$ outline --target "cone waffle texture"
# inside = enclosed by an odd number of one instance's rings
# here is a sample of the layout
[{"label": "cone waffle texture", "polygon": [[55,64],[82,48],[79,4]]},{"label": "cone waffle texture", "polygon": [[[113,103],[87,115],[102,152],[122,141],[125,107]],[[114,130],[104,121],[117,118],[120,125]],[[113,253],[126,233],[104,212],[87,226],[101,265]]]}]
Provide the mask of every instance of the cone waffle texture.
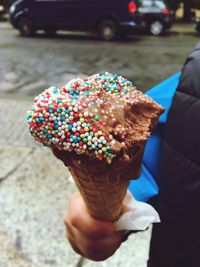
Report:
[{"label": "cone waffle texture", "polygon": [[116,176],[114,177],[109,176],[108,172],[102,173],[98,175],[92,176],[88,173],[87,169],[82,165],[70,166],[69,169],[80,192],[88,209],[89,214],[98,220],[107,221],[116,221],[120,217],[121,213],[122,205],[124,198],[126,194],[129,183],[129,181],[124,181],[116,180]]}]

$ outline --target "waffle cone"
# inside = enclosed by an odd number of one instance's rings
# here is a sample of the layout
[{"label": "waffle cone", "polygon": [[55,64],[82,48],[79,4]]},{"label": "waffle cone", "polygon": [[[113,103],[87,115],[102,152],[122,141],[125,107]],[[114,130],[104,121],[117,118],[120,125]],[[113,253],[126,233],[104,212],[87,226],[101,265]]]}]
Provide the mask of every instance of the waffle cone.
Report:
[{"label": "waffle cone", "polygon": [[112,177],[107,173],[96,175],[93,177],[88,173],[86,168],[82,165],[77,166],[70,166],[69,169],[78,188],[81,194],[88,209],[89,214],[96,219],[104,221],[116,221],[120,217],[122,210],[122,206],[124,198],[126,194],[129,183],[129,181],[116,181],[116,177]]}]

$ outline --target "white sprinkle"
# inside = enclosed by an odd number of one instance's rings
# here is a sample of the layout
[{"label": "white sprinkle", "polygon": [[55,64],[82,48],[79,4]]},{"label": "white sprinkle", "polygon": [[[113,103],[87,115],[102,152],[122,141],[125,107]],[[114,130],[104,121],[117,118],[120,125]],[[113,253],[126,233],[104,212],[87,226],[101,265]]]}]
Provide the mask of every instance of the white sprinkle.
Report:
[{"label": "white sprinkle", "polygon": [[85,111],[83,115],[85,116],[83,117],[88,117],[88,115],[89,115],[87,111]]}]

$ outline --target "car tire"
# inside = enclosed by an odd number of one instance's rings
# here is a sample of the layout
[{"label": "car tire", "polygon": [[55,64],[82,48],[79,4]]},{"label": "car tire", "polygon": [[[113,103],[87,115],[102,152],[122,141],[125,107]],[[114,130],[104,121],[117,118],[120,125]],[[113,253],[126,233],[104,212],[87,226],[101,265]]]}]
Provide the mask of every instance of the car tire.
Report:
[{"label": "car tire", "polygon": [[19,19],[18,24],[18,29],[20,33],[21,36],[26,37],[30,37],[34,35],[35,31],[32,20],[30,18],[26,17],[23,17]]},{"label": "car tire", "polygon": [[115,22],[113,20],[109,19],[104,19],[106,20],[103,20],[99,23],[98,32],[101,39],[105,41],[110,41],[114,39],[115,39],[115,38],[117,34],[117,26]]},{"label": "car tire", "polygon": [[150,22],[149,27],[149,33],[154,36],[158,36],[163,34],[164,32],[164,25],[162,21],[158,20]]}]

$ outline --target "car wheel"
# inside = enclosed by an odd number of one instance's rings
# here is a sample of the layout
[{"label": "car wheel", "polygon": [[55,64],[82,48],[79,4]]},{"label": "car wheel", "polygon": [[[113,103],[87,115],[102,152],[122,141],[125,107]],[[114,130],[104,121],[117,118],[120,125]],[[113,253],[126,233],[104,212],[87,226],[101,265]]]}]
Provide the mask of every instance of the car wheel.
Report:
[{"label": "car wheel", "polygon": [[110,41],[112,40],[116,37],[117,31],[117,26],[116,24],[113,20],[107,19],[102,21],[99,24],[98,30],[100,38],[106,41]]},{"label": "car wheel", "polygon": [[159,21],[154,21],[150,23],[149,28],[150,35],[151,34],[155,36],[158,36],[162,34],[163,34],[164,30],[164,25],[161,21],[157,20]]},{"label": "car wheel", "polygon": [[23,17],[19,20],[18,25],[18,29],[20,32],[21,36],[26,37],[30,37],[34,35],[35,31],[33,26],[33,22],[27,17]]}]

